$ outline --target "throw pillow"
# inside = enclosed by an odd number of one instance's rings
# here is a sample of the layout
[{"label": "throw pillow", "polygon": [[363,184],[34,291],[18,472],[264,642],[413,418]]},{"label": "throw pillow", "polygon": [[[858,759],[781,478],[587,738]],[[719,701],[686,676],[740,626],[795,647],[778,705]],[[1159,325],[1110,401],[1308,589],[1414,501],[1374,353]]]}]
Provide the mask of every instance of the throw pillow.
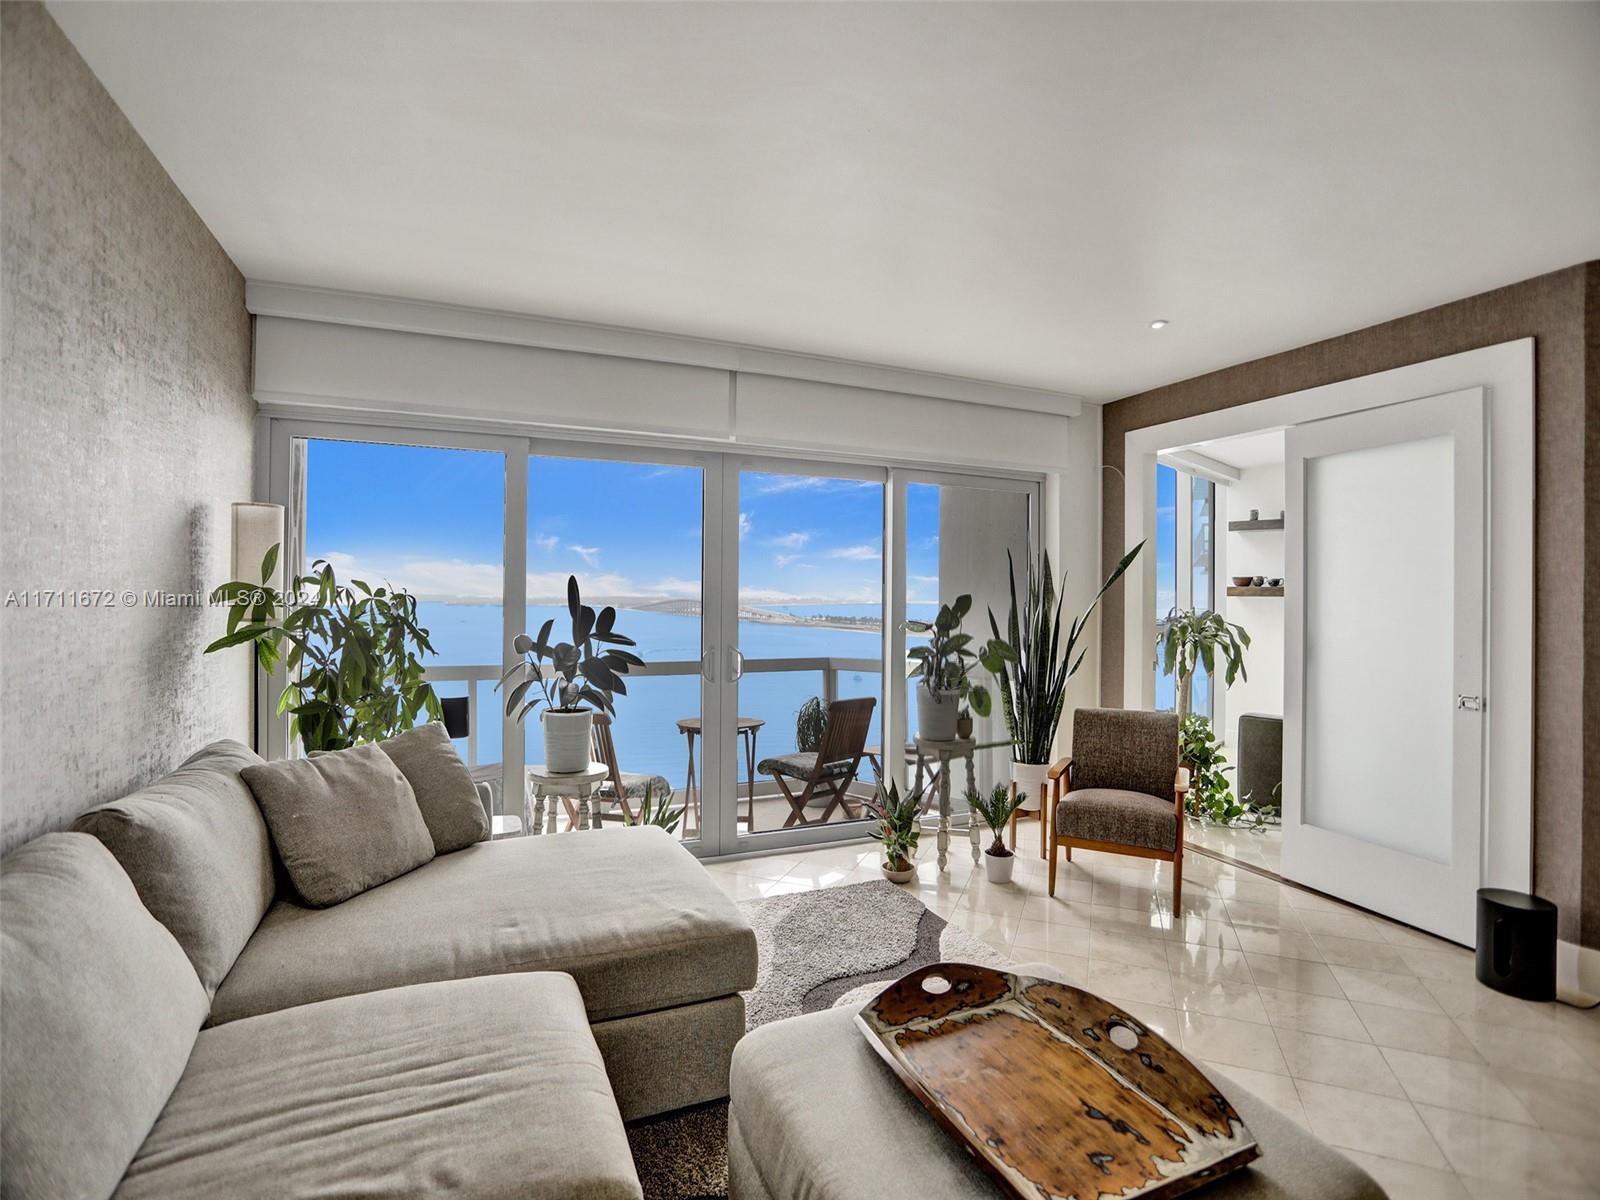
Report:
[{"label": "throw pillow", "polygon": [[416,727],[396,737],[377,744],[409,782],[437,853],[449,853],[490,838],[491,831],[488,817],[469,772],[441,724],[436,722]]},{"label": "throw pillow", "polygon": [[313,907],[328,907],[421,866],[435,857],[434,845],[410,784],[391,759],[375,745],[369,744],[308,759],[288,760],[246,767],[240,773],[256,798],[287,873],[302,898]]}]

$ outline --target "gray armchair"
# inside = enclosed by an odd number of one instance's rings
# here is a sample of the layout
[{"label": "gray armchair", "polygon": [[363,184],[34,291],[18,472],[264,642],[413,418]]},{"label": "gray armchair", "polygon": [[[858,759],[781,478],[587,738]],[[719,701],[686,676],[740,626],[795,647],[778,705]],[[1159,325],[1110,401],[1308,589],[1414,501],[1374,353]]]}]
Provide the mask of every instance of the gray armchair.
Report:
[{"label": "gray armchair", "polygon": [[1074,714],[1072,757],[1056,763],[1049,772],[1054,835],[1049,851],[1048,893],[1055,895],[1058,849],[1065,846],[1069,862],[1075,847],[1173,862],[1173,906],[1176,911],[1181,901],[1183,834],[1183,798],[1188,786],[1187,773],[1179,769],[1179,720],[1175,713],[1083,708]]}]

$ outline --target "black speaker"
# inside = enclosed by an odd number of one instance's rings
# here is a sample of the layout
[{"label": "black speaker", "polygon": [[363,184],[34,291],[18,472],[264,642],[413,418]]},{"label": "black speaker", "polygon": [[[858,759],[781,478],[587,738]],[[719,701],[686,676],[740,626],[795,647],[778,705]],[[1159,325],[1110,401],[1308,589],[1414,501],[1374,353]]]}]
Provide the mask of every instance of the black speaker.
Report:
[{"label": "black speaker", "polygon": [[1476,978],[1486,986],[1515,997],[1535,1001],[1553,1001],[1556,996],[1556,967],[1557,905],[1538,897],[1502,889],[1484,888],[1477,891],[1477,929]]}]

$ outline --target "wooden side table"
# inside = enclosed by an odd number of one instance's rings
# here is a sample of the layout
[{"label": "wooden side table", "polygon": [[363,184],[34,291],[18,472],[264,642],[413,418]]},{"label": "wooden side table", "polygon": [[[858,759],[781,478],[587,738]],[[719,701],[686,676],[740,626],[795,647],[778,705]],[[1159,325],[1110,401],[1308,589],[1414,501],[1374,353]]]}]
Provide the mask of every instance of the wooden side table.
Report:
[{"label": "wooden side table", "polygon": [[[934,784],[937,788],[939,809],[937,833],[939,871],[946,871],[952,819],[951,807],[950,770],[952,759],[965,757],[968,788],[976,791],[976,781],[974,754],[979,744],[974,738],[939,741],[917,736],[915,740],[916,761],[915,788],[922,789],[929,758],[937,760],[938,770]],[[968,812],[967,824],[974,867],[980,864],[980,839],[976,814]]]},{"label": "wooden side table", "polygon": [[594,790],[609,777],[609,766],[591,761],[586,771],[574,773],[554,773],[547,771],[543,763],[525,767],[524,827],[530,835],[556,832],[558,804],[549,804],[548,825],[546,829],[545,797],[577,799],[577,830],[590,829],[590,799]]},{"label": "wooden side table", "polygon": [[[677,720],[677,730],[687,737],[688,758],[685,800],[693,804],[697,833],[700,828],[700,790],[696,775],[695,741],[703,732],[702,718],[691,717]],[[749,811],[746,820],[750,832],[754,832],[753,816],[754,810],[754,779],[756,759],[756,741],[758,733],[765,723],[763,719],[748,717],[736,717],[737,736],[743,741],[745,749]]]}]

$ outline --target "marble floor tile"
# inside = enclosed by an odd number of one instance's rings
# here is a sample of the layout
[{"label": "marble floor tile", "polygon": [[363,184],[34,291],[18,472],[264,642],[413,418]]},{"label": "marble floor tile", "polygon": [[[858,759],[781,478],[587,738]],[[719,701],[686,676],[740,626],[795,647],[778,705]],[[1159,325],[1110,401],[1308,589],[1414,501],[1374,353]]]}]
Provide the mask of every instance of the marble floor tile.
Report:
[{"label": "marble floor tile", "polygon": [[1172,976],[1165,970],[1097,960],[1091,957],[1086,986],[1091,991],[1110,999],[1125,999],[1174,1007]]},{"label": "marble floor tile", "polygon": [[1324,963],[1246,952],[1245,956],[1255,982],[1258,986],[1290,991],[1300,991],[1318,995],[1343,998],[1344,994],[1330,968]]},{"label": "marble floor tile", "polygon": [[1233,983],[1255,985],[1255,980],[1243,951],[1219,949],[1187,943],[1168,942],[1166,948],[1168,969],[1175,975],[1203,980],[1216,980]]},{"label": "marble floor tile", "polygon": [[1420,1013],[1383,1006],[1360,1003],[1353,1006],[1373,1042],[1381,1046],[1480,1062],[1484,1060],[1472,1042],[1458,1025],[1445,1015]]},{"label": "marble floor tile", "polygon": [[1473,979],[1423,980],[1424,984],[1444,1012],[1454,1018],[1539,1032],[1557,1032],[1556,1013],[1561,1006],[1555,1003],[1539,1003],[1521,1000],[1490,989]]},{"label": "marble floor tile", "polygon": [[1451,1165],[1461,1175],[1506,1182],[1541,1189],[1570,1189],[1593,1184],[1594,1176],[1586,1174],[1585,1166],[1556,1135],[1484,1116],[1422,1104],[1415,1108]]},{"label": "marble floor tile", "polygon": [[1276,1027],[1326,1035],[1354,1041],[1368,1041],[1370,1035],[1348,1000],[1269,988],[1259,988],[1260,994],[1270,1022]]},{"label": "marble floor tile", "polygon": [[1491,1024],[1458,1018],[1454,1023],[1482,1058],[1495,1067],[1530,1070],[1561,1079],[1593,1081],[1597,1077],[1594,1065],[1576,1050],[1576,1045],[1552,1031],[1540,1033],[1505,1025]]},{"label": "marble floor tile", "polygon": [[1443,1170],[1451,1165],[1419,1113],[1409,1101],[1302,1080],[1296,1083],[1312,1132],[1332,1145]]},{"label": "marble floor tile", "polygon": [[1080,901],[1066,898],[1059,891],[1055,898],[1029,896],[1020,914],[1023,919],[1053,924],[1069,925],[1087,929],[1091,927],[1091,907],[1086,900]]},{"label": "marble floor tile", "polygon": [[1371,1044],[1281,1028],[1275,1033],[1290,1074],[1296,1078],[1396,1098],[1407,1098],[1404,1089],[1394,1075],[1380,1048]]},{"label": "marble floor tile", "polygon": [[1272,1073],[1204,1059],[1196,1059],[1197,1065],[1216,1082],[1225,1095],[1229,1093],[1229,1084],[1237,1084],[1303,1128],[1309,1127],[1293,1078]]},{"label": "marble floor tile", "polygon": [[1295,909],[1274,904],[1257,904],[1240,901],[1226,901],[1227,920],[1237,929],[1249,928],[1292,931],[1298,933],[1308,932]]},{"label": "marble floor tile", "polygon": [[1242,1067],[1279,1075],[1288,1075],[1288,1069],[1270,1026],[1188,1011],[1180,1011],[1179,1020],[1182,1038],[1181,1047],[1187,1053],[1229,1066]]},{"label": "marble floor tile", "polygon": [[1592,1138],[1600,1137],[1600,1091],[1593,1078],[1581,1080],[1555,1077],[1531,1070],[1502,1066],[1494,1068],[1496,1077],[1514,1093],[1524,1109],[1539,1127],[1554,1132]]},{"label": "marble floor tile", "polygon": [[1093,960],[1116,962],[1162,970],[1167,969],[1166,942],[1158,938],[1128,936],[1118,931],[1102,929],[1091,930],[1089,956]]},{"label": "marble floor tile", "polygon": [[1318,962],[1326,962],[1323,952],[1310,934],[1301,932],[1269,930],[1236,926],[1235,931],[1242,949],[1247,953]]},{"label": "marble floor tile", "polygon": [[1333,964],[1329,967],[1348,999],[1422,1012],[1439,1013],[1443,1011],[1422,981],[1412,975],[1362,969]]},{"label": "marble floor tile", "polygon": [[1018,920],[1013,938],[1013,942],[1019,955],[1027,951],[1045,951],[1088,958],[1091,941],[1090,929],[1070,925],[1031,920],[1024,916]]},{"label": "marble floor tile", "polygon": [[1179,1009],[1263,1024],[1268,1024],[1267,1014],[1255,985],[1209,980],[1202,980],[1175,974],[1172,982],[1175,1004]]},{"label": "marble floor tile", "polygon": [[1535,1121],[1511,1089],[1497,1078],[1488,1065],[1385,1047],[1383,1055],[1408,1097],[1415,1103],[1480,1114],[1531,1126]]},{"label": "marble floor tile", "polygon": [[1369,970],[1408,973],[1408,969],[1396,949],[1385,942],[1347,938],[1324,934],[1314,934],[1314,940],[1327,963]]},{"label": "marble floor tile", "polygon": [[1428,1167],[1347,1148],[1342,1152],[1371,1175],[1393,1200],[1473,1200],[1464,1183],[1453,1170]]},{"label": "marble floor tile", "polygon": [[1356,940],[1373,941],[1384,941],[1377,923],[1365,915],[1351,912],[1334,912],[1319,910],[1300,910],[1298,916],[1303,926],[1312,934],[1323,934]]}]

